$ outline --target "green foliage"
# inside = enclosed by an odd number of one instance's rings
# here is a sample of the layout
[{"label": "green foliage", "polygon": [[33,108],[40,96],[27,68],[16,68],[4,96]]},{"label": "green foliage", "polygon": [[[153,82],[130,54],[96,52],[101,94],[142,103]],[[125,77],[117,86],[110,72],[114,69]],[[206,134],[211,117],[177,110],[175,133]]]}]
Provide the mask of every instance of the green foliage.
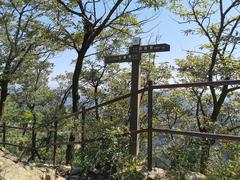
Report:
[{"label": "green foliage", "polygon": [[166,4],[172,2],[172,0],[139,0],[139,2],[144,4],[148,7],[151,7],[155,9],[155,10],[165,6]]},{"label": "green foliage", "polygon": [[199,142],[200,140],[201,139],[193,138],[183,138],[185,139],[179,138],[177,138],[171,142],[171,146],[167,147],[169,148],[164,149],[165,154],[170,160],[172,164],[172,167],[177,170],[186,169],[192,171],[199,171],[199,163],[201,146]]},{"label": "green foliage", "polygon": [[11,81],[15,79],[24,73],[25,69],[22,68],[23,62],[26,62],[26,66],[28,64],[34,63],[33,61],[47,56],[53,47],[47,39],[46,40],[45,32],[47,29],[43,22],[38,20],[42,16],[42,12],[38,10],[39,2],[31,3],[31,1],[3,1],[0,10],[1,14],[0,33],[1,45],[1,49],[0,53],[1,57],[0,71],[2,75],[0,81],[4,80]]},{"label": "green foliage", "polygon": [[219,144],[212,149],[211,156],[208,167],[208,172],[209,177],[213,178],[230,179],[238,179],[240,178],[239,159],[240,161],[239,147],[239,143],[237,142],[228,142],[220,141]]},{"label": "green foliage", "polygon": [[143,173],[139,171],[136,160],[132,159],[128,160],[127,164],[125,164],[125,166],[119,173],[118,171],[117,177],[122,180],[130,180],[134,179],[139,180],[144,179],[144,177]]},{"label": "green foliage", "polygon": [[191,53],[189,53],[186,58],[187,59],[178,59],[177,58],[176,63],[178,67],[178,77],[182,79],[179,80],[183,81],[190,82],[203,82],[207,81],[207,75],[210,62],[209,56],[198,56]]}]

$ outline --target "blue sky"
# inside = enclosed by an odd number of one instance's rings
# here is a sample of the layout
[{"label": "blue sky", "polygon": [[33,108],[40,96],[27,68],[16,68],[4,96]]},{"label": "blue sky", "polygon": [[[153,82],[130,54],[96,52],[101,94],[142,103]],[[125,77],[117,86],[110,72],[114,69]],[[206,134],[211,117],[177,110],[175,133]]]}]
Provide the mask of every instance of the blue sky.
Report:
[{"label": "blue sky", "polygon": [[[186,55],[186,50],[198,50],[199,45],[205,41],[205,39],[201,37],[195,36],[185,36],[182,30],[187,28],[188,24],[179,24],[175,21],[179,18],[165,9],[160,9],[160,14],[157,19],[146,24],[143,28],[144,31],[152,30],[139,36],[142,40],[142,44],[146,44],[151,36],[153,41],[157,35],[162,36],[158,43],[168,43],[171,47],[171,51],[169,52],[158,53],[158,57],[157,62],[168,62],[174,64],[175,58],[184,58]],[[51,75],[51,79],[57,75],[66,72],[64,71],[73,72],[74,64],[71,64],[72,60],[76,58],[76,53],[73,51],[67,50],[57,54],[51,61],[54,65],[53,71]],[[139,18],[142,19],[149,17],[155,12],[149,9],[139,14]]]}]

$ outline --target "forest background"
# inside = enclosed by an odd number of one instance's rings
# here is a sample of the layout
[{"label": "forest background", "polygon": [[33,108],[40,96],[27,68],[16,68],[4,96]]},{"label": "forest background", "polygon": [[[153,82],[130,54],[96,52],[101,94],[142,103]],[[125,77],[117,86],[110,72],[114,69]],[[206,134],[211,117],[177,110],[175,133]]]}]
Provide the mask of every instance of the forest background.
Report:
[{"label": "forest background", "polygon": [[[7,147],[10,151],[31,161],[36,161],[40,157],[41,161],[49,162],[51,158],[51,145],[54,135],[53,129],[57,129],[59,142],[73,141],[83,138],[81,117],[77,112],[81,111],[82,107],[89,107],[128,93],[131,82],[129,65],[105,65],[103,61],[105,56],[126,53],[133,37],[142,37],[144,44],[164,42],[171,44],[171,52],[157,55],[153,53],[142,57],[141,68],[141,81],[142,87],[146,87],[150,79],[156,84],[180,83],[191,82],[209,82],[225,80],[238,80],[240,71],[239,50],[240,36],[239,32],[240,10],[240,2],[236,0],[223,1],[219,0],[156,1],[152,0],[82,1],[74,0],[70,1],[52,0],[48,1],[8,0],[0,0],[0,47],[0,86],[1,90],[0,109],[0,116],[1,122],[14,126],[37,128],[37,130],[19,132],[8,130],[7,139],[9,143],[29,145],[34,149],[46,145],[46,147],[35,150]],[[221,87],[210,87],[182,89],[176,89],[169,91],[162,90],[154,92],[154,126],[179,130],[186,130],[239,135],[239,86],[225,85]],[[129,99],[105,107],[97,108],[86,115],[84,139],[101,136],[112,137],[110,140],[87,145],[83,154],[82,147],[70,145],[60,147],[57,151],[57,164],[65,164],[79,165],[89,168],[94,168],[97,163],[117,161],[119,167],[134,165],[128,160],[128,138],[117,138],[117,134],[127,132],[129,120]],[[154,154],[156,158],[167,159],[170,163],[169,168],[179,172],[188,170],[201,172],[211,177],[224,177],[239,178],[239,154],[239,143],[208,139],[156,134],[154,138]],[[141,104],[141,127],[146,127],[146,97],[142,93]],[[143,134],[141,140],[142,144],[141,151],[144,158],[146,138]],[[63,119],[56,123],[55,119]]]}]

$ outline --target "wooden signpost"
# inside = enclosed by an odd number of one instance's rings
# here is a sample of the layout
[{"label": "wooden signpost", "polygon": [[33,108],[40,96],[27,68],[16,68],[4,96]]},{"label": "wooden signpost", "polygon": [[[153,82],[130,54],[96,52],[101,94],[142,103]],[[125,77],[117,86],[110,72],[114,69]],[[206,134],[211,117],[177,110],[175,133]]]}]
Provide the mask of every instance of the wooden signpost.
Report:
[{"label": "wooden signpost", "polygon": [[146,45],[141,46],[140,43],[140,38],[137,38],[132,41],[136,42],[130,47],[129,48],[129,54],[112,56],[105,57],[105,63],[108,64],[115,63],[130,62],[132,63],[131,80],[131,91],[130,112],[130,132],[133,132],[131,135],[130,142],[130,154],[136,156],[138,155],[139,151],[139,135],[133,131],[135,131],[140,129],[139,116],[140,98],[140,94],[136,92],[141,89],[140,88],[140,68],[141,54],[144,53],[163,52],[170,51],[170,45],[166,44]]},{"label": "wooden signpost", "polygon": [[118,55],[116,56],[111,56],[105,57],[105,62],[106,64],[115,63],[130,62],[131,62],[131,55]]},{"label": "wooden signpost", "polygon": [[157,44],[155,45],[151,45],[137,46],[133,46],[129,47],[129,52],[130,54],[137,53],[146,53],[161,52],[170,51],[170,45],[166,44]]}]

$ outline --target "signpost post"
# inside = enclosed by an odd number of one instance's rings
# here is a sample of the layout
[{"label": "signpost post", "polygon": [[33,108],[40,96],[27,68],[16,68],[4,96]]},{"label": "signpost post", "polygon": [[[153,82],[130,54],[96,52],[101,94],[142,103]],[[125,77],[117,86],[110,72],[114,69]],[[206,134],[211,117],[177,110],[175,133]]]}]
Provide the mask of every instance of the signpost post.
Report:
[{"label": "signpost post", "polygon": [[140,46],[141,39],[136,37],[133,41],[133,45],[129,48],[129,54],[105,57],[105,63],[108,64],[115,63],[130,62],[132,63],[131,82],[131,93],[130,110],[131,114],[130,115],[130,130],[131,134],[130,143],[130,154],[136,156],[138,155],[139,151],[139,136],[135,131],[140,129],[139,116],[140,98],[140,94],[136,92],[140,89],[140,68],[141,54],[144,53],[163,52],[170,51],[170,45],[166,44],[146,45]]},{"label": "signpost post", "polygon": [[[133,131],[139,130],[140,128],[139,112],[140,108],[140,95],[137,91],[141,88],[140,81],[140,75],[141,67],[140,69],[141,54],[139,53],[131,53],[132,57],[132,62],[131,81],[131,91],[130,110],[130,132],[132,132],[134,133],[131,133],[129,150],[130,154],[134,156],[137,156],[139,152],[139,134]],[[138,47],[136,44],[134,47]]]}]

